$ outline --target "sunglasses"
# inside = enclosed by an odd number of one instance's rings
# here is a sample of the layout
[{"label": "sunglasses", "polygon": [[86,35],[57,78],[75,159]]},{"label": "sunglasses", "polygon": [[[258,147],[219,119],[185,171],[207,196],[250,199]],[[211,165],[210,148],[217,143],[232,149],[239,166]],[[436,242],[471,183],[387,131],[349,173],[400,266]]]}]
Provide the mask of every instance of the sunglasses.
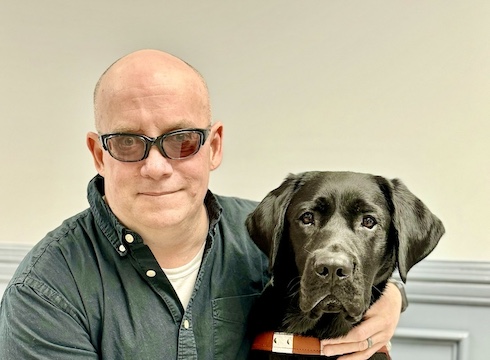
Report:
[{"label": "sunglasses", "polygon": [[152,146],[156,145],[159,150],[164,157],[170,159],[183,159],[191,157],[197,153],[205,142],[211,129],[204,129],[192,128],[190,129],[182,129],[169,132],[154,138],[143,135],[124,133],[113,133],[101,135],[99,137],[104,149],[115,159],[122,162],[137,162],[146,159]]}]

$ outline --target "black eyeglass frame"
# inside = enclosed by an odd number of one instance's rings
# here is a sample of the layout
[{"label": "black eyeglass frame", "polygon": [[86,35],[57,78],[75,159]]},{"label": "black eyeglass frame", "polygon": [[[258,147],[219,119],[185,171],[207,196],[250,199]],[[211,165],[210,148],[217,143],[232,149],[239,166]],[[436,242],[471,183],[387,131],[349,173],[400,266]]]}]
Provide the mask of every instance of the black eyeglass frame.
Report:
[{"label": "black eyeglass frame", "polygon": [[[203,129],[199,128],[183,128],[185,129],[180,129],[163,134],[155,138],[140,134],[128,133],[112,133],[99,135],[99,139],[105,151],[106,151],[115,159],[122,162],[136,162],[141,161],[147,158],[150,150],[153,145],[156,145],[162,155],[168,159],[177,160],[186,159],[196,154],[205,143],[210,133],[210,128]],[[108,144],[108,140],[116,136],[129,136],[138,138],[144,141],[145,145],[145,150],[143,156],[137,160],[122,160],[114,156],[109,149]],[[167,154],[163,147],[163,141],[168,137],[185,133],[197,133],[200,138],[199,144],[193,153],[184,157],[172,157]]]}]

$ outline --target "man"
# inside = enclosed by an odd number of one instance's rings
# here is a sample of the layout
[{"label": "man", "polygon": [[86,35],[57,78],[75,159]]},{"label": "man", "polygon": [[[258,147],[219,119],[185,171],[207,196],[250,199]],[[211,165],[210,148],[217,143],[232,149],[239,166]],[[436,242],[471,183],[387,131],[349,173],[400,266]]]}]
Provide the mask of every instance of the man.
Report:
[{"label": "man", "polygon": [[[251,342],[245,333],[248,311],[267,281],[267,260],[249,239],[243,223],[257,203],[244,200],[213,195],[208,189],[209,174],[221,164],[223,125],[219,122],[212,124],[208,92],[204,81],[197,71],[178,58],[156,50],[142,50],[125,56],[110,67],[99,80],[94,95],[95,118],[97,133],[89,133],[86,140],[98,174],[88,185],[89,209],[67,220],[35,246],[19,267],[4,295],[0,315],[0,359],[17,359],[245,359]],[[364,359],[389,341],[398,322],[401,298],[396,286],[390,285],[382,298],[368,314],[368,320],[341,341],[325,342],[327,354],[357,352],[344,359]],[[368,349],[368,337],[373,345]]]}]

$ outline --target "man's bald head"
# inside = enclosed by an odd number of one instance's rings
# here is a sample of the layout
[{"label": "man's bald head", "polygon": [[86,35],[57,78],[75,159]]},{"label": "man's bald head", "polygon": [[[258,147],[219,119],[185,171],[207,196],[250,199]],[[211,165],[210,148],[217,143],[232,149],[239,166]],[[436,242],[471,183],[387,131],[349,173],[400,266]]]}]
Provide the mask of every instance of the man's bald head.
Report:
[{"label": "man's bald head", "polygon": [[101,132],[103,118],[107,101],[110,97],[115,95],[126,87],[148,86],[159,85],[165,86],[167,82],[174,84],[177,78],[182,83],[182,87],[188,87],[193,89],[197,94],[201,100],[202,110],[207,118],[209,123],[211,122],[211,113],[209,95],[208,89],[205,81],[201,74],[193,67],[181,59],[162,51],[149,49],[137,51],[129,54],[117,60],[102,74],[97,83],[94,92],[94,109],[95,123],[97,131]]}]

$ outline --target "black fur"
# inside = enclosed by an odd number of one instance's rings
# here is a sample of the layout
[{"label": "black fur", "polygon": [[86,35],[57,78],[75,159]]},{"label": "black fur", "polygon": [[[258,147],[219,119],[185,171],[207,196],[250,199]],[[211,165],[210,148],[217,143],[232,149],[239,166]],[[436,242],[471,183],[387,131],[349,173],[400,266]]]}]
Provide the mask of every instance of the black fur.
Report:
[{"label": "black fur", "polygon": [[[366,311],[380,296],[392,272],[398,268],[402,280],[406,281],[407,272],[433,250],[444,232],[444,228],[440,220],[398,180],[390,180],[374,175],[345,172],[306,172],[288,177],[279,187],[268,194],[248,218],[246,224],[252,239],[269,257],[272,278],[252,310],[250,320],[250,330],[252,334],[268,331],[280,331],[321,338],[333,338],[343,336],[361,321]],[[311,356],[294,356],[252,352],[250,359],[311,359]]]}]

